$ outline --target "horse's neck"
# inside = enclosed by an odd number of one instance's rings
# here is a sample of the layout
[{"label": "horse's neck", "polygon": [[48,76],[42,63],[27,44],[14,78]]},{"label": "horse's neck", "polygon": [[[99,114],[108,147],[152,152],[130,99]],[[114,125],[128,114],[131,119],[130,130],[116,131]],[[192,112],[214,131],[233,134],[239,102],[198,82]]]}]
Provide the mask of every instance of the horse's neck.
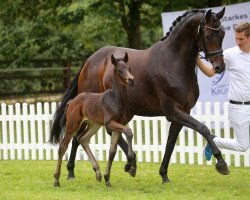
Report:
[{"label": "horse's neck", "polygon": [[169,50],[169,47],[171,51],[174,51],[175,55],[179,55],[179,57],[185,60],[185,63],[191,63],[195,61],[198,54],[197,39],[198,30],[199,22],[199,18],[196,17],[198,16],[193,16],[188,19],[181,24],[179,25],[178,30],[173,30],[173,31],[166,40],[163,41],[164,45],[166,45]]},{"label": "horse's neck", "polygon": [[126,87],[127,86],[125,86],[120,83],[118,76],[119,76],[114,70],[113,80],[112,89],[111,91],[115,97],[115,99],[121,102],[127,101],[126,100],[127,96]]}]

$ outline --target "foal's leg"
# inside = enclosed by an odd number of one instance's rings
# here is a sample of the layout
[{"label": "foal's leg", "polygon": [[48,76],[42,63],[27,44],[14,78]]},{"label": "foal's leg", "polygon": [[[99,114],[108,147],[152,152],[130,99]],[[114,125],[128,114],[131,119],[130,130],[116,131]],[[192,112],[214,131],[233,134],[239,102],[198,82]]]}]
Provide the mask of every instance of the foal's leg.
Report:
[{"label": "foal's leg", "polygon": [[126,136],[128,143],[128,154],[127,159],[128,157],[128,163],[131,164],[134,158],[134,153],[132,148],[132,144],[133,134],[131,129],[130,128],[123,125],[114,121],[111,121],[107,126],[107,128],[111,130],[117,132],[121,132],[119,133],[123,132]]},{"label": "foal's leg", "polygon": [[56,187],[60,186],[59,179],[60,179],[61,169],[62,160],[63,156],[65,153],[68,147],[68,145],[73,136],[72,132],[68,132],[66,131],[65,135],[61,142],[60,143],[59,149],[58,152],[58,160],[55,172],[54,173],[54,178],[55,178],[54,182],[54,186]]},{"label": "foal's leg", "polygon": [[169,133],[167,142],[165,151],[163,160],[161,164],[160,171],[159,169],[159,174],[161,175],[163,183],[165,183],[170,182],[170,181],[167,174],[168,172],[168,167],[169,163],[174,147],[176,143],[177,138],[180,131],[183,126],[180,124],[173,122],[172,124],[171,122]]},{"label": "foal's leg", "polygon": [[128,141],[128,157],[127,155],[128,160],[128,164],[132,165],[131,164],[131,163],[134,158],[134,153],[132,149],[132,142],[133,134],[131,129],[130,128],[118,123],[114,121],[111,121],[107,126],[108,129],[113,131],[112,136],[112,141],[109,154],[109,158],[104,177],[105,178],[106,186],[110,187],[111,186],[110,181],[110,173],[113,160],[117,150],[117,144],[121,136],[122,131],[126,136]]},{"label": "foal's leg", "polygon": [[117,145],[119,140],[121,136],[121,133],[117,132],[113,132],[112,134],[110,147],[109,154],[108,162],[106,168],[105,175],[104,173],[105,182],[107,187],[111,187],[110,178],[110,173],[113,161],[117,151]]},{"label": "foal's leg", "polygon": [[62,140],[61,140],[58,152],[58,160],[56,169],[54,173],[54,178],[55,178],[54,182],[54,186],[56,187],[60,186],[59,179],[60,179],[60,175],[62,160],[63,156],[65,153],[68,147],[68,145],[73,136],[81,126],[81,120],[76,120],[80,117],[78,115],[78,118],[74,118],[73,114],[72,113],[68,113],[67,116],[66,127],[65,134]]},{"label": "foal's leg", "polygon": [[[133,152],[134,156],[134,157],[131,162],[127,162],[124,168],[124,171],[129,173],[132,177],[135,177],[136,175],[137,167],[136,160],[136,156],[135,152]],[[121,136],[118,142],[118,144],[121,148],[125,154],[128,159],[128,145],[127,143],[122,136]],[[112,136],[112,131],[108,130],[107,129],[107,133],[111,136]]]},{"label": "foal's leg", "polygon": [[72,140],[72,144],[70,156],[67,164],[68,175],[68,179],[73,179],[75,178],[74,169],[75,165],[75,161],[77,149],[79,145],[79,143],[77,139],[77,138],[86,128],[86,123],[82,123],[81,127],[78,131],[76,135],[74,136]]},{"label": "foal's leg", "polygon": [[[80,129],[74,137],[73,137],[71,150],[70,157],[68,161],[67,167],[68,173],[68,179],[74,179],[75,177],[74,171],[76,154],[79,143],[77,139],[77,138],[85,129],[87,124],[83,123]],[[133,177],[135,177],[137,168],[136,161],[136,155],[134,152],[134,157],[131,163],[127,163],[124,168],[125,172],[127,172]],[[128,147],[127,143],[122,136],[121,136],[118,144],[121,148],[125,154],[127,157],[128,155]],[[112,131],[107,130],[107,132],[110,136],[112,135]]]},{"label": "foal's leg", "polygon": [[78,138],[78,140],[82,146],[91,162],[94,170],[96,174],[96,180],[100,183],[102,178],[100,168],[98,163],[95,158],[89,146],[89,142],[91,137],[99,130],[101,126],[96,124],[91,123],[91,125],[89,122],[87,129],[82,135],[82,137]]}]

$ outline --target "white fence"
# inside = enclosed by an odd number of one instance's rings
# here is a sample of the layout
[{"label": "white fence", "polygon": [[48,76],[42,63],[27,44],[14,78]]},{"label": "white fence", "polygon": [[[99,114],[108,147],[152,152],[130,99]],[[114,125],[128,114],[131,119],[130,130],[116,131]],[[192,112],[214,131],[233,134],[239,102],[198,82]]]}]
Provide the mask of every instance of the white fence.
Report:
[{"label": "white fence", "polygon": [[[1,104],[0,121],[0,160],[48,160],[57,159],[57,154],[58,146],[54,146],[48,143],[49,132],[53,115],[56,109],[56,103],[45,103],[29,104],[17,104],[12,105]],[[170,124],[164,117],[143,117],[135,116],[129,124],[134,133],[133,144],[133,148],[136,152],[138,162],[161,162],[164,155],[168,132]],[[214,159],[208,162],[204,160],[203,149],[205,142],[202,136],[191,129],[183,128],[180,133],[179,137],[171,158],[171,163],[194,164],[206,164],[210,165],[215,163]],[[211,103],[204,104],[198,103],[195,114],[192,114],[193,117],[207,125],[210,130],[218,136],[222,136],[227,138],[234,137],[233,132],[229,125],[228,118],[228,102],[223,105],[224,114],[220,114],[220,103],[215,103],[214,108],[214,114],[211,114]],[[93,152],[98,160],[107,160],[110,141],[110,137],[106,134],[103,128],[91,140],[90,145]],[[241,153],[228,150],[222,150],[223,155],[228,165],[250,167],[250,148],[247,152]],[[78,148],[76,160],[82,159],[87,160],[87,156],[82,148]],[[125,154],[118,148],[118,153],[114,160],[126,160]],[[70,154],[71,147],[70,145],[64,158],[67,160]]]}]

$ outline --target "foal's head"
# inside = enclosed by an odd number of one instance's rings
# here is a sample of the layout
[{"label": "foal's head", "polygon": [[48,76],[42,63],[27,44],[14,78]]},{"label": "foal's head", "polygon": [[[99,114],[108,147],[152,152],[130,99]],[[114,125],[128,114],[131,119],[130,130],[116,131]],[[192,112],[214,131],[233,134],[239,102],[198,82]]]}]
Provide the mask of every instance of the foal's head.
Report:
[{"label": "foal's head", "polygon": [[115,68],[116,73],[121,84],[127,86],[125,85],[133,86],[134,84],[134,78],[131,74],[130,72],[130,68],[128,64],[127,65],[128,59],[128,54],[129,53],[125,52],[125,56],[122,58],[115,58],[112,53],[111,57],[111,61]]}]

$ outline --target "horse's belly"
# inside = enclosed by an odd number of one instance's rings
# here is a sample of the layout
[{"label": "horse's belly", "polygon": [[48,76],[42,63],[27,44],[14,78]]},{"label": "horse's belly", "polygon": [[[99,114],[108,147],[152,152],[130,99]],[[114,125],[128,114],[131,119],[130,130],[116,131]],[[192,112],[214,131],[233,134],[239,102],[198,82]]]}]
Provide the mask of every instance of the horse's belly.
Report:
[{"label": "horse's belly", "polygon": [[147,91],[143,90],[138,89],[138,90],[131,92],[130,90],[128,93],[128,105],[130,112],[134,114],[134,115],[147,116],[159,116],[163,115],[161,108],[160,103],[157,97],[156,96],[146,92]]}]

